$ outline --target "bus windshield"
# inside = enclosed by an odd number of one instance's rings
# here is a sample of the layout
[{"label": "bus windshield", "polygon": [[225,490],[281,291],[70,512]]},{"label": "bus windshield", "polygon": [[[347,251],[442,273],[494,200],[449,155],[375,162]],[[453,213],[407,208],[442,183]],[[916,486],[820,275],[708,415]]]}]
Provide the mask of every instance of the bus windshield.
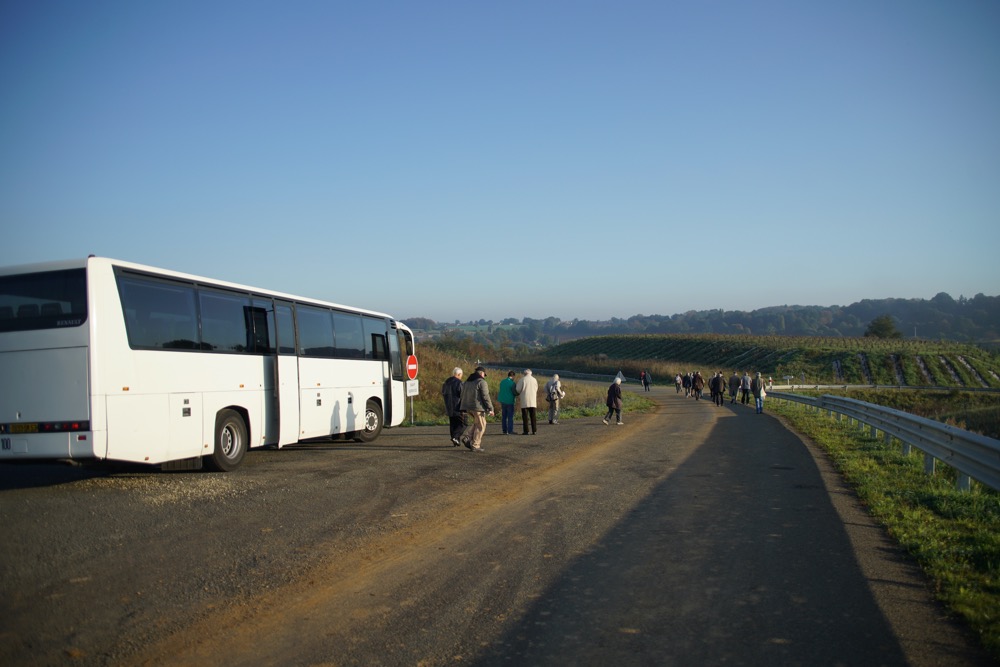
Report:
[{"label": "bus windshield", "polygon": [[0,276],[0,332],[20,331],[72,327],[81,326],[87,320],[86,271],[82,268],[37,273]]}]

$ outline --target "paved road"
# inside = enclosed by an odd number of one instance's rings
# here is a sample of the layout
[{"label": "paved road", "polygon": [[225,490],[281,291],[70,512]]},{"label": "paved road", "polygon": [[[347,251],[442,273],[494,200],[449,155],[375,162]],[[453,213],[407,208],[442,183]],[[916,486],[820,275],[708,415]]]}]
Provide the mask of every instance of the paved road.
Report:
[{"label": "paved road", "polygon": [[917,571],[869,521],[822,457],[770,415],[678,397],[671,388],[653,388],[662,407],[653,414],[628,417],[625,427],[605,426],[597,418],[541,426],[538,436],[503,437],[492,423],[480,455],[450,447],[443,428],[395,429],[371,446],[330,443],[251,453],[242,469],[227,475],[95,471],[47,466],[0,466],[0,512],[4,518],[0,558],[0,659],[4,664],[463,665],[967,665],[990,664],[942,614]]}]

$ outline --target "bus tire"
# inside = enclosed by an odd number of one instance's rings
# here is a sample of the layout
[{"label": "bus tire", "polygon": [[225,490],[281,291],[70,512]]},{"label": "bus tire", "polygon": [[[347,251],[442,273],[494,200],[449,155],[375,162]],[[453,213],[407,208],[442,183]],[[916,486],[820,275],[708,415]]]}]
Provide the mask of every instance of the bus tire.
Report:
[{"label": "bus tire", "polygon": [[248,436],[246,426],[242,417],[235,410],[225,409],[219,412],[216,419],[216,425],[214,439],[214,450],[212,455],[205,457],[206,468],[220,472],[227,472],[236,469],[240,464],[247,450]]},{"label": "bus tire", "polygon": [[381,408],[377,402],[369,400],[366,405],[363,429],[357,432],[357,440],[365,443],[369,443],[377,439],[383,428],[383,413]]}]

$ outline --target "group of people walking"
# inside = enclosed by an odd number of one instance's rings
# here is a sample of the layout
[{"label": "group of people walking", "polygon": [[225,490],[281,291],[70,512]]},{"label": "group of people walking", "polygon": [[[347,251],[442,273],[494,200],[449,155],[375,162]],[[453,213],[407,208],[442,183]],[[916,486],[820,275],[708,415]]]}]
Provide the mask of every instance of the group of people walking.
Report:
[{"label": "group of people walking", "polygon": [[[721,370],[711,377],[707,383],[713,402],[720,407],[725,403],[725,395],[728,389],[731,404],[735,403],[739,396],[741,404],[748,404],[751,394],[754,399],[756,413],[763,413],[763,402],[766,395],[766,386],[770,382],[765,380],[759,371],[752,378],[746,370],[741,377],[736,370],[727,380]],[[690,372],[685,375],[677,374],[675,378],[675,385],[677,394],[683,389],[685,396],[700,400],[706,384],[705,379],[700,372]]]},{"label": "group of people walking", "polygon": [[[483,451],[482,440],[486,426],[486,417],[495,415],[486,380],[487,370],[478,365],[472,375],[463,382],[463,369],[455,366],[451,377],[444,382],[442,389],[446,413],[449,417],[451,442],[455,446],[463,446],[475,452]],[[503,435],[516,435],[514,427],[515,403],[519,399],[521,408],[522,435],[537,435],[537,396],[539,386],[530,369],[525,369],[520,378],[515,380],[516,372],[509,371],[506,378],[500,382],[497,398],[501,405],[501,423]],[[548,424],[558,424],[560,401],[566,396],[557,373],[544,386],[546,400],[549,404]]]},{"label": "group of people walking", "polygon": [[[486,378],[487,370],[478,365],[470,377],[463,381],[463,369],[455,367],[451,376],[443,383],[441,391],[450,424],[450,439],[455,447],[463,446],[475,452],[483,452],[482,441],[486,428],[487,418],[495,414]],[[514,419],[516,402],[520,400],[522,435],[537,435],[537,398],[539,386],[530,369],[525,369],[517,380],[515,371],[509,371],[506,378],[500,382],[497,398],[501,405],[501,426],[503,435],[515,435]],[[750,395],[754,397],[757,414],[763,413],[763,402],[766,395],[765,381],[759,371],[752,379],[747,371],[741,377],[735,370],[728,381],[720,370],[710,378],[707,383],[713,402],[722,407],[728,389],[731,405],[739,396],[741,404],[748,404]],[[614,417],[616,425],[622,425],[622,378],[620,373],[608,388],[606,404],[609,410],[602,421],[607,426]],[[558,424],[560,401],[566,396],[557,373],[544,386],[545,400],[549,403],[548,424]],[[683,389],[685,396],[700,400],[707,381],[700,372],[691,372],[684,375],[676,374],[675,383],[677,393]],[[643,371],[639,381],[648,392],[651,382],[648,372]]]}]

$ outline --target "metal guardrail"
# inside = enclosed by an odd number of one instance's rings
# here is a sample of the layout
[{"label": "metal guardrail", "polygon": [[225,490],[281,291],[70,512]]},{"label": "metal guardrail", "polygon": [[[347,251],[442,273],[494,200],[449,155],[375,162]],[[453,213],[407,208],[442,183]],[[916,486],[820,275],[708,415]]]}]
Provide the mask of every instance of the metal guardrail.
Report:
[{"label": "metal guardrail", "polygon": [[882,431],[888,445],[893,438],[900,440],[906,448],[913,447],[925,453],[925,471],[933,473],[935,460],[941,461],[959,471],[958,488],[968,490],[970,477],[996,490],[1000,490],[1000,441],[932,420],[912,415],[905,412],[852,399],[828,395],[813,397],[781,392],[768,392],[768,398],[800,403],[832,415],[844,416],[872,429],[872,436]]}]

